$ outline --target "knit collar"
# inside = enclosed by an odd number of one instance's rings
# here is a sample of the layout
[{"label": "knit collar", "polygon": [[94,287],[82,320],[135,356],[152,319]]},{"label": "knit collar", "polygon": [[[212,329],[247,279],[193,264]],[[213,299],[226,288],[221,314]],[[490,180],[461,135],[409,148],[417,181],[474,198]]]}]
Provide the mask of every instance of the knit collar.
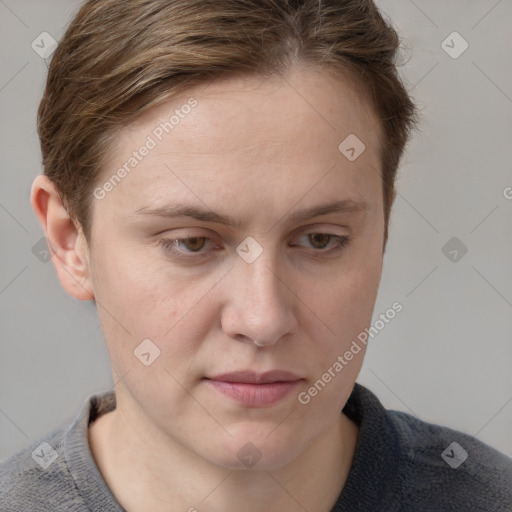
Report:
[{"label": "knit collar", "polygon": [[[389,418],[389,414],[374,394],[360,383],[356,383],[342,412],[358,426],[358,439],[352,464],[344,487],[334,507],[331,512],[358,511],[376,510],[384,495],[392,489],[398,467],[399,449],[398,433]],[[115,409],[116,401],[114,390],[106,392],[89,396],[81,410],[65,433],[63,441],[64,456],[78,491],[87,505],[112,512],[124,512],[106,484],[94,461],[88,441],[88,426],[103,414]]]}]

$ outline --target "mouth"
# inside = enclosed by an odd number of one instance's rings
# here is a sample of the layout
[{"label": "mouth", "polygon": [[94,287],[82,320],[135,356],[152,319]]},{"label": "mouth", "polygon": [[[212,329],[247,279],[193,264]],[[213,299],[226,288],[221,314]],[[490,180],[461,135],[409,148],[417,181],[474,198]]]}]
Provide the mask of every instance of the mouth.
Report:
[{"label": "mouth", "polygon": [[277,403],[286,397],[303,379],[291,372],[280,370],[271,371],[259,374],[251,371],[241,371],[222,374],[213,377],[205,378],[206,383],[216,391],[246,407],[264,407]]}]

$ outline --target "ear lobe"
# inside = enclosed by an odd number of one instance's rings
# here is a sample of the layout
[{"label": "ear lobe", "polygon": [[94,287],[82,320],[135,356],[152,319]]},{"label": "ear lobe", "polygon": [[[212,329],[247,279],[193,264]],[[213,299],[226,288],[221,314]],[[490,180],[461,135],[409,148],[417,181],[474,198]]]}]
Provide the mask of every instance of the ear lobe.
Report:
[{"label": "ear lobe", "polygon": [[52,181],[45,175],[38,175],[32,185],[30,201],[33,209],[37,216],[43,228],[49,248],[52,260],[56,269],[61,285],[68,294],[79,300],[94,300],[94,294],[90,276],[88,247],[82,231],[68,214],[58,195],[57,191]]}]

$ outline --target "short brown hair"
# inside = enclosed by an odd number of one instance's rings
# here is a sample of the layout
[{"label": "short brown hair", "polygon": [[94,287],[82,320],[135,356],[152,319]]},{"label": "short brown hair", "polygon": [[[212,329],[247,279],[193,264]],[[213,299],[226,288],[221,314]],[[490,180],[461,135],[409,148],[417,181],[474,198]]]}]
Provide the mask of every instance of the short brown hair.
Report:
[{"label": "short brown hair", "polygon": [[90,242],[93,189],[101,180],[108,150],[117,130],[145,110],[193,86],[222,77],[247,73],[267,75],[285,70],[290,65],[297,62],[341,72],[362,90],[380,120],[384,137],[380,150],[386,232],[392,203],[396,172],[411,130],[417,121],[417,111],[398,75],[395,62],[400,43],[398,34],[382,16],[372,0],[129,0],[87,0],[82,5],[60,42],[51,60],[45,90],[38,111],[38,131],[41,144],[44,173],[52,180],[67,211],[81,226],[86,239]]}]

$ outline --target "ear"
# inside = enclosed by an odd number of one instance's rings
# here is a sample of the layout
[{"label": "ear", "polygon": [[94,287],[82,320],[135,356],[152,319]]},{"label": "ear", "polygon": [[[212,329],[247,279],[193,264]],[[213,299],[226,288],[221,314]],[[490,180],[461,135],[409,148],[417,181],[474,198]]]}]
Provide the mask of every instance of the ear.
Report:
[{"label": "ear", "polygon": [[32,185],[30,201],[33,209],[42,225],[49,247],[52,260],[57,271],[58,277],[62,286],[67,293],[78,300],[94,300],[94,294],[90,278],[88,246],[80,226],[75,224],[68,214],[58,195],[57,191],[52,181],[45,175],[38,175]]}]

